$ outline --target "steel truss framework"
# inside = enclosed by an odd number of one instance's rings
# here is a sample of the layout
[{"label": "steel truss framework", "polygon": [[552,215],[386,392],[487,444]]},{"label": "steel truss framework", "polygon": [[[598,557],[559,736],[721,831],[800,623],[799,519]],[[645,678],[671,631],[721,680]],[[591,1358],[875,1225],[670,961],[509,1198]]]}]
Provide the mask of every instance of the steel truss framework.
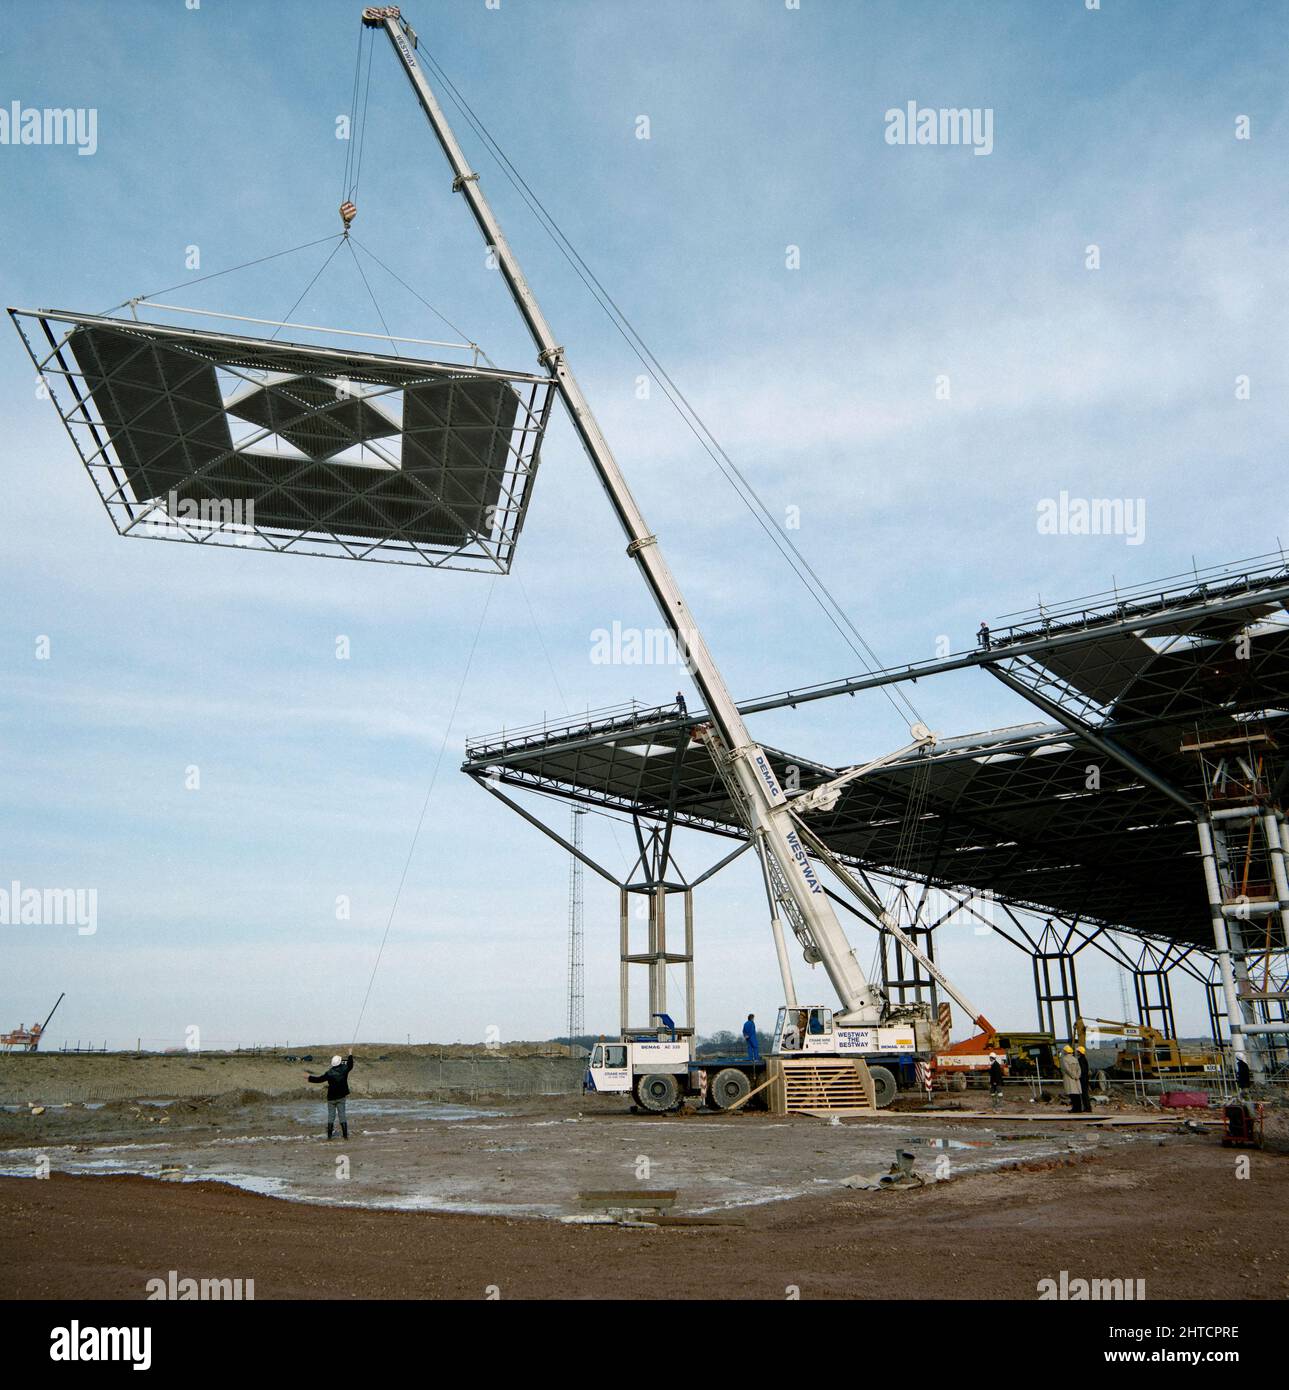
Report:
[{"label": "steel truss framework", "polygon": [[[1281,555],[1186,576],[1182,581],[1013,623],[971,652],[742,703],[746,714],[978,665],[1035,705],[1044,721],[942,740],[929,754],[912,754],[849,785],[833,811],[813,818],[818,834],[845,865],[905,883],[943,889],[967,903],[987,897],[1005,910],[1014,931],[1021,911],[1052,920],[1039,934],[1002,932],[1034,960],[1036,997],[1044,1027],[1068,1036],[1078,1000],[1073,955],[1090,943],[1132,971],[1140,1021],[1174,1026],[1169,973],[1179,967],[1208,986],[1215,941],[1205,907],[1205,869],[1195,827],[1213,814],[1214,769],[1195,754],[1195,745],[1224,741],[1257,764],[1256,790],[1263,808],[1278,814],[1289,786],[1289,760],[1280,755],[1289,716],[1289,563]],[[463,771],[491,783],[741,839],[746,833],[703,742],[692,736],[704,713],[633,704],[558,725],[532,726],[469,742]],[[1270,958],[1283,959],[1289,898],[1272,887],[1258,918],[1259,946]],[[803,792],[835,776],[839,769],[767,747],[776,776]],[[1236,1010],[1247,1023],[1264,1008],[1283,1018],[1284,1000],[1242,998]],[[917,991],[898,961],[886,971],[888,987]],[[1138,943],[1135,961],[1115,937]]]},{"label": "steel truss framework", "polygon": [[[626,872],[620,876],[587,852],[579,837],[568,838],[505,793],[496,778],[478,777],[481,786],[568,852],[575,859],[619,890],[619,990],[620,1028],[623,1036],[690,1036],[696,1031],[693,892],[749,849],[749,842],[741,843],[691,879],[687,877],[677,861],[672,838],[679,822],[674,815],[664,815],[660,823],[638,814],[629,818],[637,852]],[[673,966],[683,966],[684,1017],[681,1023],[664,1021],[669,1014],[669,970]],[[648,1019],[632,1021],[632,966],[645,967]],[[675,933],[669,934],[669,905],[674,897],[681,901],[683,949],[676,949]],[[641,921],[645,927],[643,947],[638,940]]]},{"label": "steel truss framework", "polygon": [[554,390],[550,377],[478,366],[259,339],[65,311],[9,310],[45,391],[53,402],[117,530],[127,536],[499,573],[507,573],[525,516]]}]

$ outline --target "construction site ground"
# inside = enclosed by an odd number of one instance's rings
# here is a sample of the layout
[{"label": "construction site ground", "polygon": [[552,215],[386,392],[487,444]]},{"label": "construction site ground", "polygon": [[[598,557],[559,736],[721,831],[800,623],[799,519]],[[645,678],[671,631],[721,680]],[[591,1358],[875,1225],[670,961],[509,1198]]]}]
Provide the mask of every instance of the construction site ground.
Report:
[{"label": "construction site ground", "polygon": [[[1036,1297],[1041,1278],[1144,1278],[1149,1298],[1287,1297],[1289,1158],[1284,1112],[1271,1112],[1268,1150],[1250,1153],[1246,1178],[1216,1131],[1120,1102],[1099,1108],[1091,1124],[1017,1095],[994,1109],[976,1093],[936,1099],[960,1114],[894,1110],[841,1122],[764,1114],[635,1116],[620,1099],[559,1095],[468,1099],[364,1093],[355,1069],[348,1142],[323,1138],[324,1105],[295,1062],[278,1056],[213,1068],[224,1078],[269,1077],[276,1087],[60,1104],[13,1096],[23,1083],[54,1085],[55,1059],[5,1058],[0,1070],[0,1296],[143,1298],[147,1279],[174,1269],[180,1277],[255,1279],[255,1297],[483,1297],[490,1286],[511,1297],[782,1296],[795,1285],[804,1297]],[[605,1225],[596,1192],[636,1193],[642,1206],[660,1189],[677,1193],[662,1225]],[[133,1073],[146,1059],[76,1058],[83,1084],[109,1090],[119,1072],[152,1080],[194,1076],[191,1058]],[[865,1191],[901,1149],[912,1153],[922,1186]]]}]

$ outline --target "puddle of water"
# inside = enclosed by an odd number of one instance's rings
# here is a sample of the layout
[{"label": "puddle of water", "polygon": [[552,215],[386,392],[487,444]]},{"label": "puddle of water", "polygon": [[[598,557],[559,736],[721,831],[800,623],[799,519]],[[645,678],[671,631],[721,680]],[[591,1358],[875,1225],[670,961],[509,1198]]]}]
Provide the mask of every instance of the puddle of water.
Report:
[{"label": "puddle of water", "polygon": [[[348,1107],[351,1122],[373,1119],[396,1119],[438,1121],[450,1123],[506,1118],[510,1112],[421,1099],[391,1099],[360,1097],[350,1097]],[[317,1101],[277,1102],[268,1107],[270,1113],[295,1119],[302,1123],[317,1124],[320,1116],[325,1116],[325,1103]]]},{"label": "puddle of water", "polygon": [[[265,1135],[222,1136],[205,1141],[205,1145],[210,1147],[232,1145],[239,1145],[284,1142],[295,1143],[308,1142],[311,1136],[296,1134],[271,1134]],[[181,1142],[183,1137],[181,1133],[176,1135],[176,1142]]]},{"label": "puddle of water", "polygon": [[994,1140],[962,1140],[945,1137],[933,1137],[917,1136],[908,1140],[909,1146],[918,1145],[945,1150],[985,1149],[993,1147]]}]

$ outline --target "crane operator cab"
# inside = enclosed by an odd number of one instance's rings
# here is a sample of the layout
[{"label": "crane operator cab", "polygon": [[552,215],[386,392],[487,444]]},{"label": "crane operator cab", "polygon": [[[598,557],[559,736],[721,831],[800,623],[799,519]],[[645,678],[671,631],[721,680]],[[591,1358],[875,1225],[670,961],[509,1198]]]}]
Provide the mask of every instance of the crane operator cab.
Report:
[{"label": "crane operator cab", "polygon": [[774,1053],[790,1055],[815,1052],[835,1053],[838,1047],[838,1040],[835,1034],[832,1010],[823,1006],[781,1007],[776,1021]]}]

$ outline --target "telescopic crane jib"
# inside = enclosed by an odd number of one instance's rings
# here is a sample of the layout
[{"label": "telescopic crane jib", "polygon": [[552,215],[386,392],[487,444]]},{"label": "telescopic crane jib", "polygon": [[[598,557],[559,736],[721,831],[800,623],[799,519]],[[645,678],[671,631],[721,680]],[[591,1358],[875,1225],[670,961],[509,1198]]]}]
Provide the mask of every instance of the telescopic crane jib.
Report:
[{"label": "telescopic crane jib", "polygon": [[[538,362],[548,371],[625,534],[627,548],[684,657],[706,707],[706,721],[694,731],[707,745],[753,838],[764,871],[781,971],[789,1003],[795,997],[780,923],[785,916],[810,962],[822,963],[843,1005],[837,1019],[842,1025],[873,1026],[888,1016],[887,1002],[881,990],[868,981],[830,903],[807,846],[820,850],[801,818],[801,811],[780,785],[763,750],[752,739],[653,532],[649,528],[559,342],[551,328],[444,113],[416,55],[419,40],[396,6],[371,6],[362,11],[362,24],[385,31],[452,170],[453,190],[463,195],[537,348]],[[931,964],[869,894],[862,894],[866,904],[923,964]],[[934,737],[920,724],[913,729],[914,747],[929,748]],[[980,1016],[936,970],[934,975],[978,1022]],[[868,767],[842,774],[835,788],[866,771]],[[818,789],[810,794],[816,806],[824,801]]]}]

